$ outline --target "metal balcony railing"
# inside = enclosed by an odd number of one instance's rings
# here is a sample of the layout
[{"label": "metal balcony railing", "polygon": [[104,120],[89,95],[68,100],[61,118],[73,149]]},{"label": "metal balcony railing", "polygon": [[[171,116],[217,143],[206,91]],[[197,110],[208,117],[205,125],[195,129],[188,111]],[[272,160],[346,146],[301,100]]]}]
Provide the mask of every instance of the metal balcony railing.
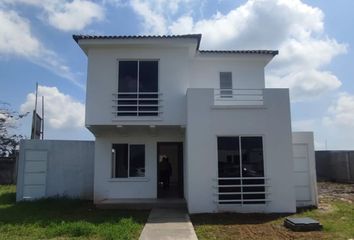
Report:
[{"label": "metal balcony railing", "polygon": [[162,113],[161,109],[162,107],[161,103],[162,99],[162,93],[156,92],[119,92],[113,94],[113,105],[114,111],[112,112],[116,117],[125,116],[158,116]]},{"label": "metal balcony railing", "polygon": [[249,204],[264,204],[270,201],[269,198],[270,193],[269,188],[271,187],[270,183],[270,179],[265,177],[227,177],[223,178],[219,178],[215,179],[217,183],[214,185],[216,198],[215,202],[219,204],[242,204],[240,205]]},{"label": "metal balcony railing", "polygon": [[240,106],[263,106],[264,104],[263,89],[214,89],[214,105],[218,105],[225,106],[229,105]]}]

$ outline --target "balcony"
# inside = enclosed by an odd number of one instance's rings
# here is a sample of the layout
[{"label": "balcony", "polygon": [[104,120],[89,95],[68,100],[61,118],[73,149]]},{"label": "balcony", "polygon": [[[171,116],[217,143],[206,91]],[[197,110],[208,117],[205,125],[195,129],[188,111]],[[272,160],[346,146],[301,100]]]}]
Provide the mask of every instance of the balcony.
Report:
[{"label": "balcony", "polygon": [[264,98],[263,89],[214,89],[214,105],[217,106],[252,106],[259,107],[264,105]]},{"label": "balcony", "polygon": [[162,109],[161,101],[162,103],[162,93],[156,92],[119,92],[113,94],[113,104],[112,106],[114,110],[112,112],[115,118],[124,117],[158,117],[162,113],[161,109]]}]

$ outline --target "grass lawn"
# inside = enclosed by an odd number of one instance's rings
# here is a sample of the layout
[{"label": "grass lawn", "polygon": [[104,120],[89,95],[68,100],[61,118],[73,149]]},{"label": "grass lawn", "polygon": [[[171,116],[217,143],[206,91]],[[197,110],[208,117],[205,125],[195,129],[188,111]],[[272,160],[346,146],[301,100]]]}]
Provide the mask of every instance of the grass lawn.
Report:
[{"label": "grass lawn", "polygon": [[284,219],[287,215],[271,214],[207,214],[200,214],[192,215],[191,219],[198,237],[201,240],[208,239],[221,239],[226,240],[235,239],[239,240],[252,239],[277,239],[281,240],[296,239],[326,239],[330,240],[335,239],[344,239],[342,240],[354,239],[354,202],[351,200],[354,192],[351,192],[346,199],[339,197],[333,198],[333,196],[320,196],[320,204],[318,209],[308,210],[292,216],[305,216],[313,218],[320,221],[324,228],[323,231],[307,232],[293,232],[282,226]]},{"label": "grass lawn", "polygon": [[59,240],[69,239],[138,239],[149,213],[148,211],[140,211],[104,210],[96,209],[91,201],[86,201],[67,199],[49,199],[30,202],[25,202],[15,203],[15,186],[0,185],[0,239],[61,239]]}]

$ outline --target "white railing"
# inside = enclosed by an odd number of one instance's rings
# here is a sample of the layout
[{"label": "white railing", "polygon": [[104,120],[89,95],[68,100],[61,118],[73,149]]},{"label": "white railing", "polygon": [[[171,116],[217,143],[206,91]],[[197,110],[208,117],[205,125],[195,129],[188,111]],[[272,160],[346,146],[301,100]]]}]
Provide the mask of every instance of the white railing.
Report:
[{"label": "white railing", "polygon": [[263,106],[264,104],[263,89],[214,89],[214,105],[218,105],[225,106],[229,105],[240,106]]},{"label": "white railing", "polygon": [[[264,204],[270,201],[268,196],[272,193],[268,190],[271,186],[270,183],[270,179],[265,177],[223,177],[215,179],[216,183],[214,186],[216,198],[215,202],[219,204]],[[230,191],[221,191],[232,188],[234,188],[238,190]],[[259,188],[255,190],[253,192],[252,188]],[[219,181],[223,181],[222,185]],[[229,196],[226,198],[222,196]],[[261,188],[261,190],[258,189]]]},{"label": "white railing", "polygon": [[112,106],[114,110],[112,112],[115,117],[126,116],[158,116],[162,113],[161,109],[162,107],[161,103],[162,99],[162,93],[156,92],[119,92],[113,94],[113,104]]}]

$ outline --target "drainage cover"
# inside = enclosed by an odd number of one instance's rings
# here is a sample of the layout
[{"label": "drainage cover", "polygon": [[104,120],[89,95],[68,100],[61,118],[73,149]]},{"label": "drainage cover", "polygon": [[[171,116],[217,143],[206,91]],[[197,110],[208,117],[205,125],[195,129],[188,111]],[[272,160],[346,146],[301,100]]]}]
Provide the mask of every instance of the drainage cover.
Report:
[{"label": "drainage cover", "polygon": [[307,217],[301,218],[297,218],[289,217],[284,220],[284,226],[294,231],[318,231],[322,229],[322,225],[317,221],[313,219]]}]

